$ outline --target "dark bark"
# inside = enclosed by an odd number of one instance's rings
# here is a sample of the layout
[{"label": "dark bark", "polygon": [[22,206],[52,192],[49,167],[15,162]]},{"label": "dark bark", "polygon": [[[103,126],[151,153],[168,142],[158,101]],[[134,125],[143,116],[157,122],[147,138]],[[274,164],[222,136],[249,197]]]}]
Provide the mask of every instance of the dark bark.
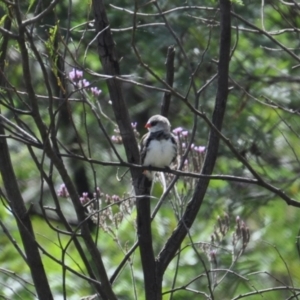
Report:
[{"label": "dark bark", "polygon": [[19,28],[19,33],[18,42],[22,59],[23,74],[27,74],[24,78],[25,87],[30,100],[31,114],[41,137],[43,145],[43,150],[50,160],[60,175],[62,180],[65,184],[68,191],[76,213],[81,230],[81,235],[95,267],[98,273],[99,282],[94,285],[96,289],[103,299],[115,300],[116,298],[112,290],[112,288],[107,276],[106,270],[104,266],[101,254],[93,240],[86,219],[84,209],[79,199],[78,194],[62,160],[50,141],[51,136],[47,126],[43,121],[39,108],[38,102],[32,82],[29,61],[29,54],[26,42],[28,42],[35,57],[40,66],[44,79],[49,98],[49,113],[52,114],[52,106],[53,102],[52,95],[52,91],[50,86],[48,73],[40,54],[36,47],[31,35],[26,28],[22,27],[22,19],[20,11],[16,9],[16,17]]},{"label": "dark bark", "polygon": [[[174,46],[169,46],[168,49],[166,63],[166,83],[171,87],[173,86],[174,78],[174,64],[175,54],[175,50]],[[161,110],[161,115],[168,117],[169,110],[171,99],[171,93],[165,93],[162,101]]]},{"label": "dark bark", "polygon": [[[228,78],[230,55],[231,33],[231,21],[230,12],[231,4],[229,0],[220,0],[220,16],[221,14],[220,26],[221,30],[220,35],[220,45],[218,71],[218,86],[214,110],[212,118],[212,122],[217,129],[221,131],[223,119],[225,112],[228,93]],[[193,223],[201,206],[210,180],[206,178],[201,178],[197,183],[194,194],[181,220],[169,239],[164,246],[158,256],[158,269],[161,275],[163,274],[168,266]],[[219,145],[220,137],[216,131],[212,129],[209,136],[209,140],[204,165],[202,170],[202,174],[208,175],[212,174],[217,157]]]},{"label": "dark bark", "polygon": [[[30,218],[20,191],[18,185],[17,179],[15,175],[10,157],[8,146],[5,138],[0,138],[0,171],[6,192],[8,201],[16,220],[26,256],[28,266],[29,266],[37,294],[40,299],[53,299],[49,284],[36,241]],[[3,37],[3,41],[1,47],[0,67],[1,71],[0,76],[0,86],[5,86],[5,80],[2,72],[4,72],[6,54],[8,41],[8,37]],[[8,30],[10,30],[11,24],[11,19],[6,17],[4,27]],[[4,129],[0,120],[0,135],[5,135]]]},{"label": "dark bark", "polygon": [[[150,200],[149,196],[150,192],[151,184],[140,171],[142,170],[131,169],[131,174],[137,198],[137,223],[138,239],[142,264],[144,276],[145,294],[145,299],[161,299],[161,281],[156,278],[156,267],[154,254],[152,246],[151,221],[150,214]],[[114,42],[112,36],[109,25],[103,0],[94,0],[93,5],[97,38],[98,48],[98,53],[103,67],[104,75],[120,76],[120,70]],[[128,109],[123,95],[121,82],[113,78],[107,80],[108,87],[116,120],[119,127],[127,157],[127,161],[131,163],[139,164],[140,161],[138,147],[131,127]]]}]

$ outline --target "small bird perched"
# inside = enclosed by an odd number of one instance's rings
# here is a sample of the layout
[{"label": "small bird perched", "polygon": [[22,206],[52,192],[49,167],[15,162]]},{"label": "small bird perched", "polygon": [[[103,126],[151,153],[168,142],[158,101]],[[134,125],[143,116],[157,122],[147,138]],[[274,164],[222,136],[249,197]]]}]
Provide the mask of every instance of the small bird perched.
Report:
[{"label": "small bird perched", "polygon": [[[168,119],[160,115],[153,115],[148,121],[145,126],[149,131],[148,133],[143,136],[141,141],[140,148],[140,152],[141,164],[145,166],[162,167],[168,167],[172,162],[176,160],[177,154],[177,145],[175,137],[171,132],[171,127],[170,123]],[[153,178],[152,172],[146,172],[145,174],[151,181]]]}]

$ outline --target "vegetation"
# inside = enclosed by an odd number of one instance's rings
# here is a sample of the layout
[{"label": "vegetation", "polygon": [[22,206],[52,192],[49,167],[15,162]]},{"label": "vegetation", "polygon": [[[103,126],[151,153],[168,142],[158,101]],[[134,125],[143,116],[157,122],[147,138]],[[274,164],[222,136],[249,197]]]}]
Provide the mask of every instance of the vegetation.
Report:
[{"label": "vegetation", "polygon": [[[109,4],[102,0],[82,1],[39,1],[0,0],[0,43],[0,224],[3,232],[0,236],[0,296],[4,299],[294,299],[300,298],[299,189],[299,123],[300,5],[294,1],[201,1],[167,1],[131,2],[119,0]],[[138,141],[146,131],[144,126],[149,117],[158,113],[167,116],[178,139],[179,149],[178,161],[168,169],[151,169],[158,171],[154,185],[147,180],[139,163]],[[163,173],[168,186],[163,187],[163,176]]]}]

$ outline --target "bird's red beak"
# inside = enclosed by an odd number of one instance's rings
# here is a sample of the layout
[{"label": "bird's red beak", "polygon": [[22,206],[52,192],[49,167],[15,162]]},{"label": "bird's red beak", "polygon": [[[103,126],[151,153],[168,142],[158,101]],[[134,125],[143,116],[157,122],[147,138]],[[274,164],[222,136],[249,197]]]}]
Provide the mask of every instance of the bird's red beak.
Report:
[{"label": "bird's red beak", "polygon": [[150,128],[151,126],[150,122],[149,124],[148,122],[145,126],[145,128]]}]

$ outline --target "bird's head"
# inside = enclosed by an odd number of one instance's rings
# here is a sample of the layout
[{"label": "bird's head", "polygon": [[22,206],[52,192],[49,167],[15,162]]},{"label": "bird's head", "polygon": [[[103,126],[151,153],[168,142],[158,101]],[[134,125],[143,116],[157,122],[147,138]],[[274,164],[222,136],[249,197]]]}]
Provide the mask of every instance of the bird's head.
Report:
[{"label": "bird's head", "polygon": [[169,120],[163,116],[159,115],[153,115],[148,121],[145,126],[150,132],[155,132],[163,130],[164,131],[167,133],[169,133],[171,129],[171,126]]}]

